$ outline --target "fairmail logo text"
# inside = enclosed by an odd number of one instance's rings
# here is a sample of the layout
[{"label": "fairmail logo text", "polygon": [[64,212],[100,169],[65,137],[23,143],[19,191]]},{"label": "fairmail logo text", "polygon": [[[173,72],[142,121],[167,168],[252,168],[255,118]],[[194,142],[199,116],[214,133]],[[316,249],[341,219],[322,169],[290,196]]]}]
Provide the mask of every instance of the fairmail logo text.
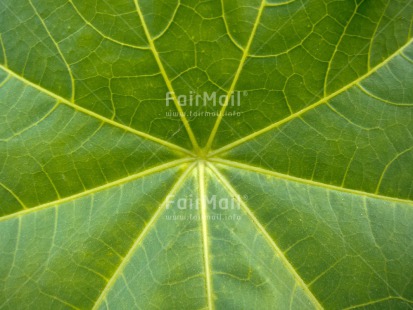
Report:
[{"label": "fairmail logo text", "polygon": [[190,91],[189,94],[183,94],[177,95],[173,92],[166,92],[166,106],[174,105],[175,99],[180,106],[221,106],[240,106],[242,97],[249,95],[246,91],[241,92],[239,91],[234,91],[229,94],[223,94],[219,95],[215,92],[210,93],[204,92],[200,94]]}]

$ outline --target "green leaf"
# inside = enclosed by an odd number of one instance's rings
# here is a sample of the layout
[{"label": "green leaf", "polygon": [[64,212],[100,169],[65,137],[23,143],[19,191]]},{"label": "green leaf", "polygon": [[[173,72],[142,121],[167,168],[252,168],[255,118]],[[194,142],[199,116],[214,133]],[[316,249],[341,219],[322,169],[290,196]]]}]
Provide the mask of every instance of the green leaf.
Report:
[{"label": "green leaf", "polygon": [[[202,1],[184,0],[0,0],[0,309],[413,309],[413,4],[412,0],[214,0]],[[220,97],[220,103],[183,104],[182,97],[203,95]]]}]

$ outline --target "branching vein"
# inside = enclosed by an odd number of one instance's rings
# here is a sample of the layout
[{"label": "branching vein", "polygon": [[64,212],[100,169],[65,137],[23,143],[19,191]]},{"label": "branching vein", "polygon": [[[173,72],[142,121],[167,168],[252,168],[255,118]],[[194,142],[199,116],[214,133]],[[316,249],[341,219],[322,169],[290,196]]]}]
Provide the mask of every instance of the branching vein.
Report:
[{"label": "branching vein", "polygon": [[400,55],[404,49],[408,47],[413,41],[411,38],[410,40],[385,60],[376,66],[370,71],[365,74],[347,85],[316,102],[297,112],[287,117],[268,126],[249,135],[237,140],[218,149],[209,153],[209,156],[216,156],[222,153],[234,148],[239,145],[251,140],[268,132],[294,119],[295,119],[308,112],[327,102],[360,83],[371,75],[376,72],[381,68],[388,64],[392,59]]},{"label": "branching vein", "polygon": [[[317,309],[324,309],[311,291],[308,286],[303,280],[288,260],[284,253],[278,246],[273,239],[255,216],[248,206],[242,201],[239,202],[243,208],[245,213],[250,217],[252,221],[273,249],[284,265],[289,271],[295,279],[297,283],[304,291],[315,307]],[[209,168],[214,172],[218,179],[231,194],[232,196],[236,197],[240,197],[238,193],[232,186],[229,182],[213,165],[209,164]]]},{"label": "branching vein", "polygon": [[191,141],[193,147],[196,152],[199,152],[199,148],[200,149],[195,136],[191,128],[183,110],[179,102],[170,80],[166,72],[155,45],[148,28],[143,14],[139,5],[138,0],[134,0],[137,12],[139,16],[148,41],[151,49],[165,82],[168,89],[172,97],[175,104],[176,109],[177,109],[188,135]]},{"label": "branching vein", "polygon": [[43,87],[28,80],[27,79],[1,64],[0,65],[0,69],[1,69],[15,78],[45,94],[49,96],[58,100],[59,102],[71,107],[78,111],[88,115],[103,122],[117,127],[141,137],[155,142],[165,146],[169,148],[192,156],[192,152],[189,151],[179,146],[135,129],[105,117],[92,111],[82,107],[73,102],[50,91]]}]

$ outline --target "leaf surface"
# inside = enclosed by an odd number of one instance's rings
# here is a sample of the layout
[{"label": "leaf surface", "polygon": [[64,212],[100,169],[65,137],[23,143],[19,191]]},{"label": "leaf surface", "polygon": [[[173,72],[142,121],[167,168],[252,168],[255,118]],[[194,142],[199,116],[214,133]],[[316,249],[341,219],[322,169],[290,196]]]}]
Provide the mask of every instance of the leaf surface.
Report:
[{"label": "leaf surface", "polygon": [[[409,0],[249,0],[194,1],[186,0],[116,0],[0,0],[0,309],[413,309],[413,2]],[[221,101],[197,104],[181,101],[185,98],[214,94]],[[237,105],[232,101],[234,94],[241,100]]]}]

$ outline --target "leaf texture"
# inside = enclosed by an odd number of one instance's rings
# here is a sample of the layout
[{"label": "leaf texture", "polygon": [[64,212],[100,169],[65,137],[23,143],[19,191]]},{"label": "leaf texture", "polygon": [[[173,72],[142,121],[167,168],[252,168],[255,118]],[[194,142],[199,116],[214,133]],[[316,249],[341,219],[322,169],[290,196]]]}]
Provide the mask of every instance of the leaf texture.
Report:
[{"label": "leaf texture", "polygon": [[[409,0],[167,0],[0,0],[0,309],[413,309],[413,2]],[[182,96],[216,94],[221,104],[180,104]],[[239,106],[231,101],[235,93],[241,99]]]}]

